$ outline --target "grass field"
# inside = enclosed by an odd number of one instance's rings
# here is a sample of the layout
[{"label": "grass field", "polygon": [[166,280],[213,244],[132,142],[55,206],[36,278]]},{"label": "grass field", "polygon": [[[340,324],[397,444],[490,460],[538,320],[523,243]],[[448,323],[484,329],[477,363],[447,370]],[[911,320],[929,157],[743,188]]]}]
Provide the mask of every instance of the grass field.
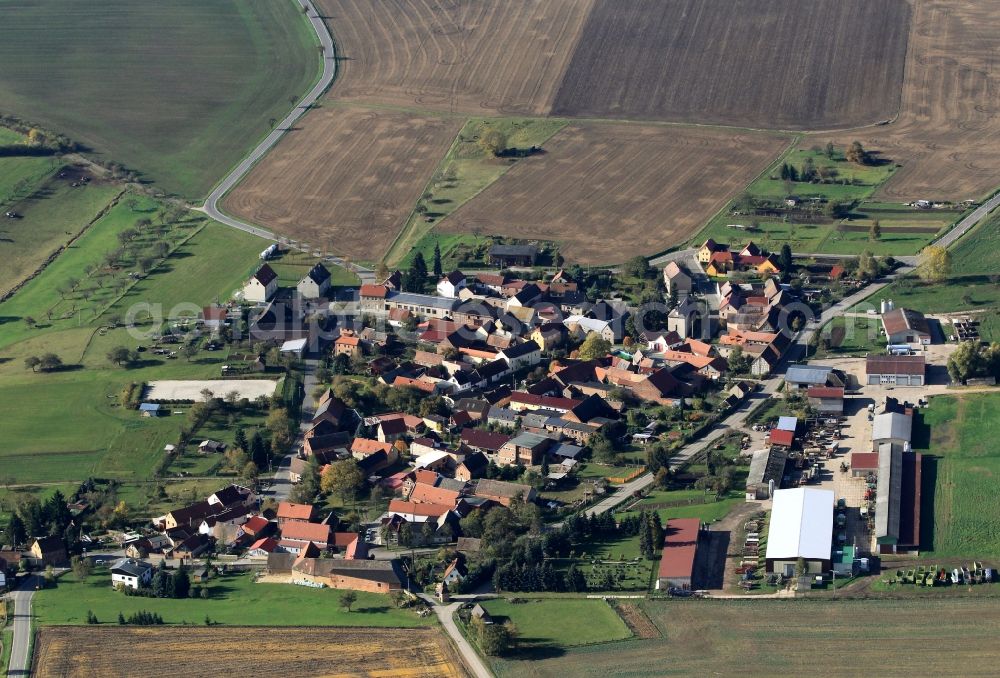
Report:
[{"label": "grass field", "polygon": [[[5,413],[4,444],[0,451],[0,485],[80,481],[92,475],[136,483],[149,480],[162,459],[164,444],[175,442],[184,417],[140,418],[136,412],[118,407],[118,395],[125,384],[161,378],[216,378],[225,356],[219,353],[202,353],[190,360],[168,360],[148,353],[129,370],[111,364],[105,355],[114,346],[134,347],[142,342],[123,329],[101,329],[104,319],[116,315],[125,318],[135,303],[161,304],[167,313],[185,303],[189,314],[216,299],[225,299],[256,263],[263,240],[198,217],[181,216],[174,222],[159,216],[161,204],[140,196],[122,200],[41,273],[0,306],[0,407]],[[154,262],[147,276],[135,281],[124,274],[135,269],[135,255],[119,262],[116,272],[107,268],[105,255],[121,246],[118,236],[147,217],[151,222],[128,245],[140,253],[159,241],[167,243],[168,257]],[[23,367],[25,357],[55,352],[67,367],[50,373],[36,373]],[[135,505],[147,504],[140,490],[152,487],[134,485]],[[59,290],[71,278],[80,281],[73,291]],[[29,315],[37,321],[32,327],[22,319]],[[82,191],[96,191],[99,187],[89,186]]]},{"label": "grass field", "polygon": [[[21,218],[0,220],[0,240],[3,244],[5,277],[0,284],[0,293],[6,292],[34,271],[56,250],[82,231],[121,190],[120,186],[97,182],[84,186],[72,187],[73,178],[60,178],[55,174],[59,164],[48,158],[30,158],[31,161],[45,161],[29,170],[33,173],[22,180],[32,182],[33,188],[20,198],[9,205],[9,209],[19,214]],[[75,171],[73,177],[77,177],[81,174]]]},{"label": "grass field", "polygon": [[412,256],[414,248],[436,224],[498,179],[518,162],[513,156],[497,159],[487,157],[477,143],[481,133],[488,129],[498,131],[506,137],[508,148],[525,151],[542,145],[565,125],[564,121],[540,119],[476,119],[468,120],[456,137],[447,153],[430,180],[416,207],[385,255],[388,265],[396,265]]},{"label": "grass field", "polygon": [[712,675],[771,676],[809,675],[866,676],[876,664],[880,675],[907,677],[916,675],[983,676],[995,674],[992,626],[1000,620],[1000,611],[993,600],[960,599],[938,600],[915,599],[911,600],[793,601],[643,601],[640,606],[662,631],[664,639],[625,641],[570,649],[544,657],[528,654],[523,658],[492,660],[493,668],[500,678],[526,675],[547,677],[628,675],[635,677]]},{"label": "grass field", "polygon": [[922,521],[921,547],[937,557],[959,556],[973,558],[1000,557],[1000,536],[990,511],[983,508],[990,505],[1000,488],[1000,453],[994,442],[1000,435],[1000,393],[935,396],[923,413],[924,423],[930,433],[927,453],[934,458],[925,459],[922,515],[933,515],[932,531],[929,519]]},{"label": "grass field", "polygon": [[377,109],[328,105],[307,115],[300,124],[301,128],[270,153],[225,199],[226,211],[323,250],[367,261],[378,259],[386,251],[414,207],[435,167],[446,152],[462,124],[461,119]]},{"label": "grass field", "polygon": [[93,611],[101,622],[115,625],[118,612],[122,611],[126,617],[131,613],[143,609],[161,614],[166,624],[202,624],[206,615],[218,623],[231,625],[312,626],[419,627],[434,625],[435,617],[420,618],[414,612],[395,608],[386,595],[358,592],[358,601],[350,613],[345,610],[338,603],[340,592],[333,589],[316,589],[294,585],[254,583],[248,574],[222,576],[209,582],[210,599],[154,599],[125,596],[111,588],[109,571],[99,569],[84,582],[76,582],[72,575],[63,576],[55,588],[43,590],[34,600],[33,607],[39,625],[85,624],[87,609]]},{"label": "grass field", "polygon": [[880,150],[901,167],[877,193],[881,198],[898,202],[917,199],[946,200],[980,199],[995,189],[1000,182],[1000,124],[996,99],[992,94],[1000,82],[1000,76],[993,67],[993,58],[1000,46],[1000,34],[984,29],[994,17],[995,3],[990,0],[914,0],[899,117],[887,125],[849,131],[839,136],[838,142],[846,144],[857,138],[868,148]]},{"label": "grass field", "polygon": [[[466,675],[461,663],[442,634],[430,629],[385,629],[360,631],[346,628],[312,628],[278,629],[270,627],[249,627],[238,633],[216,628],[101,627],[97,628],[52,627],[42,629],[38,638],[32,675],[77,678],[96,675],[115,677],[158,674],[166,666],[183,665],[185,675],[210,676],[230,674],[377,676],[399,676],[403,678],[462,678]],[[139,648],[143,650],[123,661],[121,648]],[[248,651],[247,642],[253,642],[254,650]]]},{"label": "grass field", "polygon": [[[269,260],[269,265],[277,273],[279,280],[279,285],[283,287],[295,287],[299,282],[317,262],[316,258],[304,252],[293,250],[287,250]],[[331,285],[335,287],[358,286],[360,282],[356,274],[342,267],[327,263],[323,264],[331,272]]]},{"label": "grass field", "polygon": [[[827,156],[824,145],[816,143],[817,139],[809,138],[790,149],[765,172],[747,187],[745,193],[759,200],[779,203],[791,195],[801,199],[800,207],[778,216],[771,212],[756,216],[740,213],[737,200],[715,215],[689,243],[697,248],[708,237],[737,248],[750,239],[772,251],[778,251],[785,243],[799,253],[858,254],[867,250],[878,256],[915,254],[961,216],[961,209],[921,210],[898,204],[868,202],[872,195],[892,177],[896,168],[889,158],[879,158],[881,164],[862,166],[846,161],[843,147],[835,146],[832,157]],[[781,179],[780,166],[787,164],[801,171],[808,161],[831,183],[790,182]],[[849,202],[855,206],[847,218],[837,219],[808,212],[810,200]],[[876,219],[882,232],[878,239],[871,239],[870,229]],[[750,228],[755,221],[757,230]]]},{"label": "grass field", "polygon": [[903,0],[815,0],[806,4],[789,0],[766,3],[706,3],[692,0],[664,3],[653,0],[596,0],[552,107],[555,115],[710,123],[759,128],[796,129],[832,129],[872,123],[893,117],[897,111],[907,43],[909,8]]},{"label": "grass field", "polygon": [[604,600],[566,599],[532,599],[516,604],[502,598],[482,602],[483,607],[494,617],[501,616],[510,619],[517,628],[519,643],[535,648],[547,646],[567,647],[612,641],[627,638],[631,635],[626,625],[614,610]]},{"label": "grass field", "polygon": [[1000,211],[992,214],[952,247],[952,270],[945,283],[925,283],[913,275],[889,285],[864,302],[877,306],[882,299],[893,299],[896,306],[914,309],[928,313],[950,313],[962,311],[973,312],[984,323],[980,330],[983,340],[1000,340],[1000,329],[997,319],[1000,314],[1000,285],[995,277],[1000,269]]},{"label": "grass field", "polygon": [[788,141],[782,136],[695,128],[665,127],[596,123],[568,124],[545,144],[545,153],[524,159],[474,199],[461,207],[437,227],[440,233],[496,234],[521,238],[557,241],[567,261],[594,264],[617,263],[637,254],[651,254],[686,240],[736,193],[768,165]]},{"label": "grass field", "polygon": [[[884,353],[886,349],[885,337],[880,334],[881,328],[881,322],[876,315],[874,318],[862,317],[836,317],[821,328],[821,343],[812,357],[817,360],[829,357],[862,357],[868,353]],[[825,348],[822,340],[825,336],[829,342],[829,348]]]},{"label": "grass field", "polygon": [[290,97],[300,97],[318,76],[320,67],[315,38],[296,3],[290,1],[178,0],[166,4],[124,0],[110,0],[92,8],[54,0],[29,2],[0,1],[5,30],[0,49],[0,96],[6,113],[13,113],[68,136],[92,148],[97,157],[124,164],[167,191],[191,198],[201,197],[270,130],[269,118],[281,119],[291,108]]}]

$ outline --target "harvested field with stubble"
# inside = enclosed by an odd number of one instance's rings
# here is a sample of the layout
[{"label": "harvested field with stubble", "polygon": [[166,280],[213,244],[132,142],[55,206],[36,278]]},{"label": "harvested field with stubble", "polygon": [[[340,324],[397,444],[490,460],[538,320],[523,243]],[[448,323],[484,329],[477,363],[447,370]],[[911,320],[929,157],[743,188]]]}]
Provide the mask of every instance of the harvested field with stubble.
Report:
[{"label": "harvested field with stubble", "polygon": [[995,0],[914,0],[913,21],[899,118],[890,125],[841,135],[838,143],[849,143],[854,138],[902,166],[875,196],[889,200],[906,201],[920,198],[938,200],[978,199],[995,189],[1000,182],[1000,103],[996,94],[1000,86],[1000,73],[996,65],[996,56],[1000,49],[1000,34],[997,30],[998,10]]},{"label": "harvested field with stubble", "polygon": [[675,121],[774,129],[830,129],[871,124],[894,117],[898,109],[909,25],[909,5],[903,0],[731,0],[596,0],[554,103],[553,115]]},{"label": "harvested field with stubble", "polygon": [[192,677],[230,675],[358,676],[389,676],[405,678],[463,678],[467,675],[444,637],[435,630],[411,629],[287,628],[241,627],[238,633],[218,629],[190,627],[124,627],[98,628],[78,627],[45,627],[37,633],[32,674],[43,678],[59,676],[65,678],[147,676],[159,675],[168,667],[181,667],[182,675]]},{"label": "harvested field with stubble", "polygon": [[224,208],[230,213],[316,247],[366,261],[375,260],[384,253],[413,208],[431,174],[451,144],[465,120],[412,113],[348,106],[328,105],[307,115],[298,130],[292,132],[225,199]]},{"label": "harvested field with stubble", "polygon": [[593,0],[401,0],[318,0],[317,4],[333,34],[341,57],[339,77],[329,94],[337,100],[385,104],[425,109],[463,112],[475,115],[490,113],[521,115],[548,113],[558,85],[568,65]]},{"label": "harvested field with stubble", "polygon": [[635,677],[738,675],[747,677],[810,676],[866,677],[875,672],[883,677],[942,676],[996,676],[995,628],[1000,621],[1000,606],[991,598],[915,599],[899,600],[863,600],[643,601],[640,605],[663,632],[663,639],[626,641],[568,649],[562,654],[493,661],[496,675],[502,678],[530,675],[535,678],[630,676]]},{"label": "harvested field with stubble", "polygon": [[740,133],[704,128],[588,123],[569,125],[545,143],[545,153],[525,159],[470,202],[440,223],[440,232],[492,234],[557,241],[566,260],[588,264],[608,264],[622,261],[637,254],[652,254],[686,239],[769,164],[789,141],[784,136],[761,133]]}]

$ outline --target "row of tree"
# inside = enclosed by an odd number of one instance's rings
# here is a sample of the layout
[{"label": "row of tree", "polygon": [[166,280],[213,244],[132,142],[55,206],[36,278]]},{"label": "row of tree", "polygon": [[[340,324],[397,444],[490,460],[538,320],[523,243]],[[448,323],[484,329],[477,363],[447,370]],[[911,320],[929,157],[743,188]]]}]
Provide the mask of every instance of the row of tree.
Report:
[{"label": "row of tree", "polygon": [[75,540],[75,531],[72,524],[73,520],[64,495],[60,490],[56,490],[48,500],[42,503],[35,497],[29,497],[20,502],[13,513],[3,533],[3,540],[6,545],[17,547],[25,545],[31,538],[45,536],[61,536],[71,545]]}]

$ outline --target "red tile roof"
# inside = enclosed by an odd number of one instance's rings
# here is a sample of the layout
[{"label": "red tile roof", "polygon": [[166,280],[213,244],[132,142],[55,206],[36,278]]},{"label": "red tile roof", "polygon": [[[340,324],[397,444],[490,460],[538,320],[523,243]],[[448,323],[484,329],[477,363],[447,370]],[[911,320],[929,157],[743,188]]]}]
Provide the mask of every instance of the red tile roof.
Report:
[{"label": "red tile roof", "polygon": [[574,399],[548,396],[543,396],[520,392],[511,393],[510,402],[513,403],[556,409],[570,410],[579,405],[582,401]]},{"label": "red tile roof", "polygon": [[794,443],[794,431],[786,431],[778,429],[772,429],[769,435],[769,439],[772,444],[784,446],[790,446]]},{"label": "red tile roof", "polygon": [[511,436],[477,429],[472,429],[466,428],[461,431],[461,441],[468,445],[482,450],[493,451],[498,450],[511,439]]},{"label": "red tile roof", "polygon": [[391,513],[398,513],[405,517],[408,513],[417,516],[439,517],[455,508],[452,506],[429,503],[416,503],[395,499],[390,501],[388,511]]},{"label": "red tile roof", "polygon": [[411,502],[425,504],[454,505],[461,495],[458,491],[450,490],[434,486],[426,483],[418,482],[414,486],[408,499]]},{"label": "red tile roof", "polygon": [[845,389],[841,387],[813,386],[807,389],[807,397],[814,398],[827,398],[844,399]]},{"label": "red tile roof", "polygon": [[697,548],[698,538],[700,527],[700,519],[675,519],[667,521],[665,528],[664,546],[658,572],[660,578],[692,577]]},{"label": "red tile roof", "polygon": [[879,455],[875,452],[856,452],[851,455],[850,465],[852,469],[867,469],[874,470],[878,468],[879,462]]},{"label": "red tile roof", "polygon": [[248,534],[256,535],[268,527],[269,521],[261,516],[252,516],[241,528]]},{"label": "red tile roof", "polygon": [[397,387],[413,388],[428,393],[434,393],[435,389],[435,385],[431,382],[423,380],[410,378],[401,376],[397,376],[394,380],[392,386]]},{"label": "red tile roof", "polygon": [[326,545],[330,538],[330,534],[331,530],[329,525],[314,523],[293,521],[285,523],[282,527],[281,535],[284,540],[309,541],[322,545]]},{"label": "red tile roof", "polygon": [[266,537],[258,540],[251,545],[249,550],[255,550],[259,549],[271,553],[277,548],[277,543],[272,537]]},{"label": "red tile roof", "polygon": [[361,286],[359,293],[361,297],[366,297],[385,298],[389,289],[382,285],[367,284]]},{"label": "red tile roof", "polygon": [[892,374],[925,375],[925,359],[923,355],[915,356],[868,356],[866,363],[866,374]]},{"label": "red tile roof", "polygon": [[288,502],[280,502],[278,507],[277,514],[278,518],[282,519],[306,521],[310,520],[313,514],[314,510],[313,506],[305,504],[299,504]]},{"label": "red tile roof", "polygon": [[392,447],[391,443],[385,443],[375,440],[364,438],[357,438],[352,442],[351,451],[352,454],[362,454],[366,456],[382,451],[388,453]]}]

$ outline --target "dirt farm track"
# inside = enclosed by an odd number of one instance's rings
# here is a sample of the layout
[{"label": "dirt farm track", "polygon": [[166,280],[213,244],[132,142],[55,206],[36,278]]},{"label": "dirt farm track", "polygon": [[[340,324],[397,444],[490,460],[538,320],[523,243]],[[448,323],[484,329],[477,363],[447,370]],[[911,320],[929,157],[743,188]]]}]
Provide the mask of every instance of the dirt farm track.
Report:
[{"label": "dirt farm track", "polygon": [[126,677],[171,674],[205,678],[226,675],[344,676],[420,678],[464,678],[467,674],[441,633],[428,629],[266,628],[132,627],[63,626],[42,628],[37,635],[32,675],[42,678]]}]

